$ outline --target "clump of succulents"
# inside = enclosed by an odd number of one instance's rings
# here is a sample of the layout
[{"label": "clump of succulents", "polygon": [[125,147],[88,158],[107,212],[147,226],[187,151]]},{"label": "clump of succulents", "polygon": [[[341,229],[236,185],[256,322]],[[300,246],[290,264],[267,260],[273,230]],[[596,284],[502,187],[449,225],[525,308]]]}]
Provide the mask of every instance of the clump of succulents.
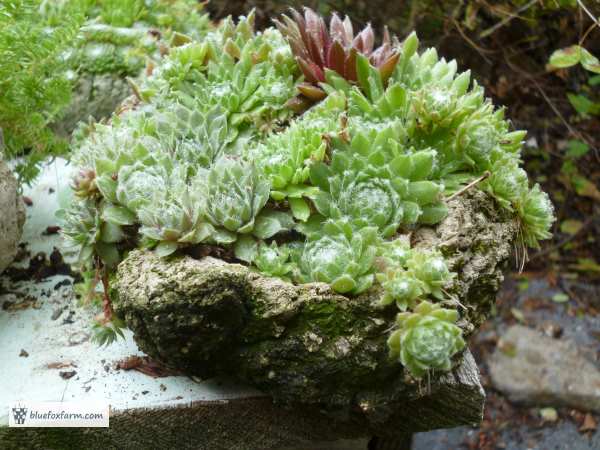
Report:
[{"label": "clump of succulents", "polygon": [[[81,249],[82,265],[108,272],[125,252],[134,247],[154,249],[161,257],[201,248],[200,255],[216,251],[249,265],[253,270],[294,283],[324,283],[341,295],[353,296],[366,292],[384,309],[393,304],[402,311],[389,343],[393,355],[417,378],[430,369],[449,370],[452,357],[465,346],[456,322],[459,312],[438,307],[451,293],[455,276],[441,249],[412,247],[408,236],[413,230],[442,222],[448,213],[448,198],[466,186],[486,192],[497,200],[497,207],[513,213],[521,228],[522,241],[533,247],[546,237],[554,216],[550,202],[538,187],[531,188],[519,164],[523,131],[511,131],[501,109],[496,111],[467,73],[457,74],[456,62],[439,59],[434,48],[418,54],[418,40],[413,33],[403,42],[386,36],[382,47],[375,51],[370,27],[353,37],[349,21],[334,17],[329,30],[314,12],[306,10],[303,17],[297,12],[274,27],[256,33],[252,14],[235,23],[229,18],[200,40],[183,39],[136,88],[137,104],[121,110],[109,124],[96,124],[92,133],[78,144],[74,158],[78,171],[75,178],[76,201],[66,213],[65,236]],[[298,89],[316,102],[307,111],[297,107]]]},{"label": "clump of succulents", "polygon": [[429,298],[444,300],[444,287],[450,283],[456,274],[449,271],[445,258],[439,251],[426,251],[410,247],[404,239],[396,239],[385,243],[380,246],[379,257],[382,261],[382,271],[376,274],[377,279],[383,288],[383,294],[380,301],[383,306],[395,303],[401,311],[405,311],[409,308],[413,308],[419,301]]},{"label": "clump of succulents", "polygon": [[265,205],[269,197],[270,183],[252,164],[231,156],[223,156],[209,169],[197,175],[200,192],[199,196],[203,199],[204,205],[202,209],[205,216],[215,229],[211,237],[218,244],[225,244],[235,242],[238,234],[247,234],[254,231],[262,233],[260,229],[255,230],[257,215]]}]

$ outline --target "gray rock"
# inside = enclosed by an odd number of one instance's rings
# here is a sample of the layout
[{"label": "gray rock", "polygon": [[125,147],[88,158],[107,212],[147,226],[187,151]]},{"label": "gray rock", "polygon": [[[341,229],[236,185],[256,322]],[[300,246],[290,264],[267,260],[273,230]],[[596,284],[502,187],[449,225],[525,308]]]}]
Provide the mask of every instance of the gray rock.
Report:
[{"label": "gray rock", "polygon": [[538,406],[566,406],[581,410],[600,411],[600,371],[597,366],[591,363],[572,342],[548,337],[524,326],[511,326],[502,338],[490,361],[490,370],[493,384],[513,401]]},{"label": "gray rock", "polygon": [[129,85],[124,77],[118,74],[101,74],[97,75],[86,73],[77,80],[72,100],[68,108],[59,121],[52,126],[54,130],[61,135],[68,137],[80,121],[87,121],[91,116],[96,121],[110,117],[113,112],[121,103],[126,98],[132,93]]},{"label": "gray rock", "polygon": [[9,168],[3,161],[0,161],[0,273],[6,269],[13,260],[18,250],[18,244],[21,237],[23,227],[25,220],[25,212],[24,205],[18,192],[18,185],[16,180]]}]

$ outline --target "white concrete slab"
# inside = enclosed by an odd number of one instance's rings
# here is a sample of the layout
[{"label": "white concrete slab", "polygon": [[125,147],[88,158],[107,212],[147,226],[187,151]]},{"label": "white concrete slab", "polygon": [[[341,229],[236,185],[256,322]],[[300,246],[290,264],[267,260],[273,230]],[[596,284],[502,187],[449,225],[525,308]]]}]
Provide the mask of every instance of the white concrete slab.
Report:
[{"label": "white concrete slab", "polygon": [[[121,340],[110,346],[101,348],[90,341],[92,317],[94,312],[80,306],[73,293],[71,277],[60,275],[50,277],[39,283],[32,281],[13,282],[4,275],[0,279],[0,328],[0,427],[8,424],[8,404],[14,401],[87,401],[95,399],[106,399],[114,410],[119,410],[188,404],[192,402],[243,398],[261,395],[259,391],[224,380],[200,382],[181,376],[154,378],[133,370],[127,371],[114,369],[115,362],[132,355],[142,355],[129,333]],[[66,258],[67,253],[59,235],[42,235],[47,226],[56,225],[55,212],[69,182],[71,169],[63,160],[57,160],[46,167],[37,184],[23,193],[33,200],[33,206],[27,208],[27,218],[23,238],[32,254],[42,251],[49,255],[54,247],[59,247]],[[23,309],[15,309],[13,304],[25,301],[33,305]],[[76,374],[68,379],[63,379],[59,372],[75,370]],[[26,267],[29,262],[21,261],[15,266]],[[62,368],[51,368],[61,364],[72,364]],[[23,349],[29,356],[20,356]]]},{"label": "white concrete slab", "polygon": [[[71,179],[72,167],[63,158],[57,158],[56,160],[47,164],[38,178],[31,187],[25,187],[23,195],[30,198],[34,204],[26,208],[26,221],[21,242],[27,243],[32,255],[38,252],[52,253],[53,247],[60,247],[66,259],[71,253],[62,248],[62,240],[59,234],[49,235],[42,234],[48,226],[57,224],[55,214],[59,207],[59,198],[63,199],[63,203],[71,195],[69,187]],[[27,266],[28,261],[13,264],[18,267]]]}]

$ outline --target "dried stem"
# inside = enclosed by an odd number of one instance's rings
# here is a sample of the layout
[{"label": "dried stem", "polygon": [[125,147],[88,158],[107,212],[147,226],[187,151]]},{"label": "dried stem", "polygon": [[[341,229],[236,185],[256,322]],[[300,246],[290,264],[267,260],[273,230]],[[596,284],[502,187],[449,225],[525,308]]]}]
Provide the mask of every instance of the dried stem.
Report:
[{"label": "dried stem", "polygon": [[109,285],[108,274],[105,269],[101,279],[103,286],[103,300],[102,304],[104,316],[104,319],[108,322],[112,321],[113,312],[111,303],[109,295]]},{"label": "dried stem", "polygon": [[506,17],[502,20],[491,27],[481,32],[479,36],[480,39],[487,37],[493,33],[498,29],[502,27],[514,19],[519,17],[519,14],[523,12],[528,9],[539,1],[537,0],[531,0],[530,2],[520,7],[515,13],[511,13],[510,15]]},{"label": "dried stem", "polygon": [[446,199],[448,201],[452,200],[470,189],[474,186],[488,178],[491,174],[491,172],[487,171],[483,174],[483,175],[476,179],[471,182],[458,191],[453,194]]}]

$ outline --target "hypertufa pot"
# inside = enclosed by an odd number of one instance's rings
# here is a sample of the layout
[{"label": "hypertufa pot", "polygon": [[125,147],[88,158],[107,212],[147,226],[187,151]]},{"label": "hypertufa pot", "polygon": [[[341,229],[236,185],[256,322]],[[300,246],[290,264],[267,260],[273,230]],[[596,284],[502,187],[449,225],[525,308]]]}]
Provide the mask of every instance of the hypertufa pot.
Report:
[{"label": "hypertufa pot", "polygon": [[[198,260],[185,256],[164,259],[149,251],[135,250],[119,265],[116,283],[118,298],[114,305],[116,311],[133,331],[136,342],[144,352],[166,365],[203,378],[224,375],[234,376],[257,387],[281,403],[296,405],[333,416],[342,423],[358,426],[375,435],[424,430],[478,422],[481,418],[484,395],[478,380],[477,370],[468,351],[454,359],[455,369],[449,373],[433,373],[421,382],[413,380],[397,361],[390,360],[386,343],[397,308],[376,306],[379,292],[373,289],[358,297],[350,298],[334,293],[325,283],[297,285],[261,275],[243,266],[208,257]],[[489,315],[503,277],[502,270],[510,256],[518,226],[510,214],[503,215],[484,192],[474,191],[449,201],[449,216],[436,227],[419,229],[411,237],[412,246],[440,249],[458,275],[445,289],[462,305],[459,325],[468,337]]]}]

